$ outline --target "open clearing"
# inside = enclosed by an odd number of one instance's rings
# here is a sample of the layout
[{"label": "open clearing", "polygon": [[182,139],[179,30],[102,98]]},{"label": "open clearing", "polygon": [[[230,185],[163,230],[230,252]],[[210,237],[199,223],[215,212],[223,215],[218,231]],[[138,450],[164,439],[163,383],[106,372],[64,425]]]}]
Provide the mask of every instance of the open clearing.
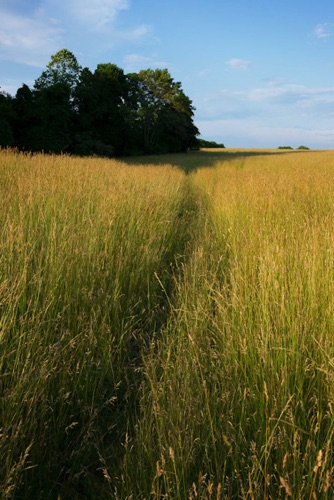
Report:
[{"label": "open clearing", "polygon": [[233,498],[333,498],[334,363],[334,151],[312,152],[209,150],[180,155],[118,160],[39,155],[29,156],[2,149],[0,155],[0,482],[2,498],[66,499]]}]

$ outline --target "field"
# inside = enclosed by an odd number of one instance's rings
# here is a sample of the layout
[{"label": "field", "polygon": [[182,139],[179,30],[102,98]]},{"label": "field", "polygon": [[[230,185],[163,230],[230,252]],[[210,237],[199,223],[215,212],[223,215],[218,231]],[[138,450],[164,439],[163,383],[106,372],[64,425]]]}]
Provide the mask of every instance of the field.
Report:
[{"label": "field", "polygon": [[113,160],[40,155],[30,156],[3,149],[0,153],[0,489],[2,498],[53,499],[240,499],[329,499],[334,497],[334,151],[310,152],[210,150],[180,155]]}]

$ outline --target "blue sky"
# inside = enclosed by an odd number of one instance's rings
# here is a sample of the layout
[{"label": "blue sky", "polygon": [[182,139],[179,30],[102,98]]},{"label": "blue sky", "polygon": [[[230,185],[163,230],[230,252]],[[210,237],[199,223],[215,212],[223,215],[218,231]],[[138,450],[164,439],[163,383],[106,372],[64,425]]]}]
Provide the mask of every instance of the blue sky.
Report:
[{"label": "blue sky", "polygon": [[222,142],[228,147],[277,147],[281,145],[296,147],[302,144],[316,149],[334,149],[334,0],[320,0],[307,2],[299,0],[147,0],[0,0],[0,88],[14,95],[18,87],[25,83],[31,86],[44,69],[53,54],[62,48],[67,48],[75,54],[80,64],[94,70],[99,63],[112,62],[128,72],[149,68],[168,68],[173,78],[180,82],[196,108],[195,122],[203,138]]}]

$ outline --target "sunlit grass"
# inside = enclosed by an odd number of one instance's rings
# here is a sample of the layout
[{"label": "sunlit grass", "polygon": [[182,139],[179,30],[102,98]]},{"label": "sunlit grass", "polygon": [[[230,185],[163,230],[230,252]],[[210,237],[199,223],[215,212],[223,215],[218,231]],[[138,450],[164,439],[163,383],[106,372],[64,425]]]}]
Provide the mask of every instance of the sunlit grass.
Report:
[{"label": "sunlit grass", "polygon": [[[193,247],[187,264],[176,284],[174,314],[160,339],[152,343],[151,356],[146,357],[148,388],[143,394],[143,415],[138,443],[139,463],[148,460],[152,471],[153,489],[157,498],[165,493],[177,498],[192,497],[269,498],[307,498],[315,494],[324,499],[332,496],[333,452],[333,317],[334,308],[333,225],[334,221],[333,154],[315,155],[311,157],[298,156],[245,158],[219,164],[214,169],[198,171],[192,181],[206,199],[205,210],[197,214],[196,222],[201,228],[201,235]],[[147,435],[147,446],[142,445]]]},{"label": "sunlit grass", "polygon": [[[138,380],[135,370],[140,363],[141,348],[160,319],[165,300],[158,278],[164,280],[167,268],[177,245],[174,220],[178,215],[184,180],[182,174],[171,167],[128,167],[117,162],[73,159],[40,155],[32,157],[3,152],[1,158],[1,251],[0,266],[1,288],[1,431],[1,460],[4,476],[4,495],[14,494],[21,485],[25,492],[38,484],[46,497],[63,486],[80,490],[80,482],[98,481],[103,477],[99,462],[105,449],[119,454],[131,411],[135,411]],[[25,476],[31,479],[23,485]]]},{"label": "sunlit grass", "polygon": [[333,492],[334,256],[334,152],[283,153],[226,151],[143,159],[147,164],[38,155],[31,157],[2,150],[0,158],[0,364],[1,368],[0,433],[1,486],[3,498],[156,498],[333,498]]}]

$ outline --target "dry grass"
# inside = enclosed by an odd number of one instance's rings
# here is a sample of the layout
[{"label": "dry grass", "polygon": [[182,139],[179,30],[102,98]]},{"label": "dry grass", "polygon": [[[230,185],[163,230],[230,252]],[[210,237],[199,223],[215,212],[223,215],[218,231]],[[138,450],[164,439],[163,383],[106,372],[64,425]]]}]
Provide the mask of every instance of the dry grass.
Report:
[{"label": "dry grass", "polygon": [[0,271],[1,353],[0,448],[2,497],[7,498],[132,498],[333,498],[333,492],[334,256],[334,152],[212,151],[163,158],[191,173],[147,158],[148,166],[93,159],[21,155],[3,150],[0,155]]}]

